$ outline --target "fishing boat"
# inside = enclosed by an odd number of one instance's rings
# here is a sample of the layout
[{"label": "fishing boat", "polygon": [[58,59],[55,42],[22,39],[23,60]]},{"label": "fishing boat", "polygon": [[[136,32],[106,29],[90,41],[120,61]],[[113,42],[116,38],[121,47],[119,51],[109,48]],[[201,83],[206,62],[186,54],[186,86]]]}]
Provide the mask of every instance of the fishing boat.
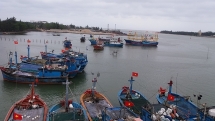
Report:
[{"label": "fishing boat", "polygon": [[[33,71],[34,73],[37,72],[39,73],[40,70],[38,69],[42,68],[46,68],[49,70],[46,72],[50,72],[50,76],[52,75],[53,77],[56,76],[53,72],[53,75],[52,72],[53,70],[57,72],[57,70],[60,70],[60,74],[64,71],[69,74],[69,78],[71,78],[75,77],[80,70],[81,66],[82,65],[77,65],[74,58],[72,59],[69,58],[63,55],[61,55],[53,54],[54,49],[53,51],[52,49],[52,53],[47,53],[47,49],[47,45],[45,45],[45,50],[46,52],[41,52],[42,59],[38,59],[39,56],[34,57],[30,57],[30,48],[28,44],[28,56],[21,56],[20,58],[22,62],[19,64],[18,65],[19,70],[22,71],[27,72],[31,72]],[[17,53],[15,53],[16,63],[17,61]],[[63,70],[59,68],[63,68],[65,70]],[[49,56],[46,56],[47,55]]]},{"label": "fishing boat", "polygon": [[134,112],[135,114],[139,115],[140,118],[144,121],[152,121],[163,120],[167,119],[172,120],[174,117],[174,120],[178,120],[183,119],[179,116],[171,117],[170,115],[174,109],[174,106],[171,106],[169,107],[165,105],[161,104],[152,104],[146,99],[144,95],[137,91],[132,89],[133,81],[134,81],[132,76],[130,80],[128,80],[130,83],[130,88],[125,86],[118,92],[118,99],[120,103],[120,105],[124,106],[128,108]]},{"label": "fishing boat", "polygon": [[89,40],[91,44],[92,45],[96,45],[97,44],[97,40],[93,38],[90,38]]},{"label": "fishing boat", "polygon": [[53,36],[60,36],[60,34],[58,33],[53,33]]},{"label": "fishing boat", "polygon": [[[46,65],[40,65],[29,63],[17,63],[17,58],[16,59],[16,63],[12,63],[12,59],[11,54],[9,54],[9,58],[10,58],[8,67],[0,67],[1,73],[2,71],[3,79],[6,81],[20,83],[30,83],[34,82],[38,84],[60,84],[63,82],[65,82],[65,76],[68,74],[65,71],[67,67],[63,65],[48,64]],[[37,78],[36,80],[34,79]],[[18,56],[14,56],[16,57]]]},{"label": "fishing boat", "polygon": [[[88,63],[87,55],[80,52],[76,52],[71,49],[65,50],[61,52],[63,53],[57,54],[47,52],[47,46],[45,46],[45,52],[40,52],[42,59],[44,59],[49,60],[50,58],[55,59],[59,58],[58,59],[66,58],[72,62],[74,62],[78,68],[80,66],[79,70],[77,71],[80,73],[84,71],[84,69]],[[69,66],[68,64],[67,66]]]},{"label": "fishing boat", "polygon": [[112,39],[108,38],[99,37],[99,39],[98,37],[99,41],[110,41]]},{"label": "fishing boat", "polygon": [[32,120],[39,121],[46,121],[47,116],[48,112],[48,107],[44,101],[38,96],[40,95],[35,94],[34,87],[34,83],[32,83],[31,89],[29,94],[25,97],[20,100],[14,104],[12,106],[8,112],[4,120],[5,121],[30,121],[28,120],[34,121]]},{"label": "fishing boat", "polygon": [[122,88],[118,93],[118,98],[120,105],[130,108],[135,113],[141,116],[142,114],[142,107],[145,106],[149,105],[150,103],[145,97],[144,95],[137,91],[132,89],[133,81],[134,81],[132,76],[130,80],[128,80],[130,83],[130,88],[126,86],[122,87]]},{"label": "fishing boat", "polygon": [[[205,121],[214,121],[215,117],[215,107],[210,108],[209,107],[207,111],[205,107],[204,110],[200,110],[194,103],[189,100],[189,96],[182,96],[178,94],[172,92],[172,86],[173,82],[171,79],[169,83],[169,91],[167,92],[165,91],[167,90],[160,87],[159,94],[156,96],[158,103],[171,105],[175,105],[178,110],[178,114],[185,120],[194,121],[198,120]],[[200,95],[199,94],[198,100],[200,100],[202,96]]]},{"label": "fishing boat", "polygon": [[115,47],[123,47],[123,43],[122,43],[119,41],[113,40],[108,41],[104,42],[104,46]]},{"label": "fishing boat", "polygon": [[47,120],[45,121],[86,121],[88,120],[87,117],[86,111],[84,109],[79,103],[72,101],[74,100],[69,100],[69,86],[68,77],[67,80],[65,84],[66,84],[66,89],[65,100],[63,100],[53,106],[49,109],[49,114],[48,112]]},{"label": "fishing boat", "polygon": [[85,36],[83,37],[81,37],[80,40],[81,42],[85,42]]},{"label": "fishing boat", "polygon": [[67,37],[63,42],[65,48],[71,48],[72,46],[71,41],[69,40],[67,40]]},{"label": "fishing boat", "polygon": [[157,46],[158,44],[158,42],[154,41],[148,41],[144,40],[143,42],[142,40],[142,46]]},{"label": "fishing boat", "polygon": [[145,36],[140,36],[140,37],[135,34],[135,36],[131,37],[129,35],[128,39],[124,39],[126,43],[127,44],[135,46],[157,46],[158,45],[158,41],[157,43],[158,39],[158,34],[153,35],[155,36],[151,35],[145,34]]},{"label": "fishing boat", "polygon": [[137,115],[129,109],[126,107],[115,107],[111,108],[105,108],[102,112],[102,121],[142,121],[139,117],[138,115]]},{"label": "fishing boat", "polygon": [[102,119],[102,112],[105,108],[109,108],[113,107],[109,100],[102,94],[94,89],[96,89],[96,86],[97,78],[95,78],[92,80],[93,84],[92,88],[87,90],[80,96],[80,100],[81,104],[85,109],[87,112],[87,114],[89,121],[97,121]]},{"label": "fishing boat", "polygon": [[102,44],[98,44],[93,46],[94,48],[94,50],[103,50],[104,49],[104,45]]}]

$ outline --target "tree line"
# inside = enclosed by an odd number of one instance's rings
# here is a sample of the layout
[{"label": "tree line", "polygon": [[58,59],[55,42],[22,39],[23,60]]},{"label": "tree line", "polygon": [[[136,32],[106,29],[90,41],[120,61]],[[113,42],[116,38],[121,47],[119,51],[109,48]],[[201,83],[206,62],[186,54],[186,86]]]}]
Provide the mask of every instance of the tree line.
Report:
[{"label": "tree line", "polygon": [[37,30],[41,29],[45,30],[54,29],[82,29],[86,28],[87,29],[91,29],[97,31],[103,31],[102,28],[96,27],[89,27],[88,25],[85,27],[80,26],[76,26],[72,24],[68,25],[59,24],[58,22],[53,22],[49,23],[44,21],[38,22],[24,22],[20,20],[21,21],[17,21],[15,17],[10,17],[12,18],[8,18],[5,20],[1,20],[0,18],[0,32],[21,32],[31,30]]},{"label": "tree line", "polygon": [[[192,32],[178,31],[174,31],[176,32],[164,30],[162,31],[160,31],[160,33],[171,34],[184,35],[197,36],[199,36],[199,32]],[[215,32],[207,31],[209,32],[201,32],[201,36],[214,36],[215,34]]]}]

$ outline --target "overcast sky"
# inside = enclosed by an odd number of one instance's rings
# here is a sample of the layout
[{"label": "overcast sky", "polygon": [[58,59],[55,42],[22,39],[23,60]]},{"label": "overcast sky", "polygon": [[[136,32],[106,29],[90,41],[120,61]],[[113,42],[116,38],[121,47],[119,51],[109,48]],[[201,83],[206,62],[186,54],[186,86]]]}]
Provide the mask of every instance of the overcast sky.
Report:
[{"label": "overcast sky", "polygon": [[5,20],[8,16],[8,18],[15,16],[17,20],[28,21],[40,21],[57,22],[68,25],[73,24],[77,26],[95,26],[105,28],[107,28],[109,23],[109,28],[115,29],[115,23],[116,25],[116,29],[146,30],[157,31],[165,30],[180,31],[192,31],[196,32],[200,30],[203,32],[207,31],[211,31],[215,32],[215,0],[0,0],[0,16],[1,20]]}]

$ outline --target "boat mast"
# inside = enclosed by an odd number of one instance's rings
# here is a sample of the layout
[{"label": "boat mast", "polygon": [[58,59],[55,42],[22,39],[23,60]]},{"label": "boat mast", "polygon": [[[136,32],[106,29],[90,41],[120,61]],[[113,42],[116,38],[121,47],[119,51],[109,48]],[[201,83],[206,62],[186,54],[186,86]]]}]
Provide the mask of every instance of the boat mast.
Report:
[{"label": "boat mast", "polygon": [[95,78],[92,80],[93,84],[91,90],[93,98],[94,96],[94,95],[96,87],[97,78]]},{"label": "boat mast", "polygon": [[167,93],[171,94],[172,86],[173,83],[171,79],[169,83],[168,82],[169,86],[169,92]]},{"label": "boat mast", "polygon": [[45,52],[47,55],[47,45],[45,45]]},{"label": "boat mast", "polygon": [[128,80],[130,83],[130,95],[132,91],[132,87],[133,81],[136,81],[132,79],[134,78],[132,76],[130,80]]},{"label": "boat mast", "polygon": [[35,93],[34,88],[34,83],[32,83],[31,90],[31,100],[33,100],[33,97]]},{"label": "boat mast", "polygon": [[66,78],[66,91],[65,104],[65,112],[68,112],[68,86],[69,84],[68,79],[68,75]]},{"label": "boat mast", "polygon": [[27,48],[28,50],[28,60],[30,56],[30,46],[29,44]]},{"label": "boat mast", "polygon": [[17,66],[17,52],[15,50],[15,60]]}]

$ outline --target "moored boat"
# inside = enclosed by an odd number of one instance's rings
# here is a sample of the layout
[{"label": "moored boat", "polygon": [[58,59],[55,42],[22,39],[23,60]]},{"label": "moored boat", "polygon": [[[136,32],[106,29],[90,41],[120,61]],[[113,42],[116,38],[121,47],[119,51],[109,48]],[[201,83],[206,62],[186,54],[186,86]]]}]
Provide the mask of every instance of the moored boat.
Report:
[{"label": "moored boat", "polygon": [[93,84],[92,88],[87,90],[80,96],[80,100],[81,104],[85,109],[87,112],[87,114],[89,121],[97,121],[102,119],[102,112],[105,108],[109,108],[113,107],[109,100],[102,94],[99,92],[95,90],[96,86],[97,79],[95,78],[92,80]]},{"label": "moored boat", "polygon": [[126,86],[122,87],[122,88],[118,93],[118,98],[120,105],[125,106],[131,109],[135,113],[139,115],[140,117],[142,114],[142,107],[145,106],[146,106],[151,103],[146,99],[144,95],[137,91],[132,89],[133,81],[134,81],[132,76],[130,80],[128,80],[130,83],[130,88]]},{"label": "moored boat", "polygon": [[45,121],[77,121],[75,120],[80,121],[86,121],[88,120],[87,117],[86,111],[84,109],[79,103],[72,101],[74,100],[69,100],[69,86],[68,77],[67,80],[65,84],[66,84],[66,91],[65,100],[63,100],[53,106],[49,109],[49,114],[48,112],[47,120]]},{"label": "moored boat", "polygon": [[[189,100],[189,96],[182,96],[178,94],[172,92],[172,86],[173,82],[172,80],[168,83],[169,85],[169,90],[167,93],[165,89],[160,88],[159,94],[156,96],[158,103],[171,105],[175,105],[178,110],[178,114],[185,120],[194,121],[198,120],[203,121],[214,121],[215,117],[215,107],[209,108],[207,111],[206,108],[204,110],[200,110],[194,103]],[[200,95],[198,98],[198,100],[200,100],[202,96]]]},{"label": "moored boat", "polygon": [[130,88],[125,86],[119,91],[118,95],[118,99],[121,105],[124,106],[128,107],[131,110],[136,114],[140,116],[140,118],[144,121],[150,121],[165,120],[172,120],[174,117],[174,120],[178,120],[182,119],[181,117],[176,114],[178,116],[172,117],[171,118],[171,114],[174,109],[173,110],[173,106],[168,107],[168,106],[161,104],[152,104],[146,99],[144,95],[137,91],[132,89],[133,81],[134,81],[132,76],[130,80],[129,79],[130,84]]},{"label": "moored boat", "polygon": [[71,41],[69,40],[67,40],[67,37],[63,42],[65,48],[71,48],[72,46]]},{"label": "moored boat", "polygon": [[80,40],[81,42],[85,42],[85,36],[83,37],[81,37]]},{"label": "moored boat", "polygon": [[40,95],[35,94],[34,87],[34,83],[32,83],[30,94],[29,94],[25,97],[14,104],[12,106],[8,112],[4,120],[5,121],[27,121],[31,120],[40,121],[46,121],[48,111],[48,107],[44,101],[38,96]]},{"label": "moored boat", "polygon": [[104,46],[115,47],[123,47],[123,43],[122,43],[119,41],[113,40],[108,41],[104,42]]},{"label": "moored boat", "polygon": [[104,45],[102,44],[98,44],[93,46],[94,48],[94,50],[103,50],[104,49]]}]

